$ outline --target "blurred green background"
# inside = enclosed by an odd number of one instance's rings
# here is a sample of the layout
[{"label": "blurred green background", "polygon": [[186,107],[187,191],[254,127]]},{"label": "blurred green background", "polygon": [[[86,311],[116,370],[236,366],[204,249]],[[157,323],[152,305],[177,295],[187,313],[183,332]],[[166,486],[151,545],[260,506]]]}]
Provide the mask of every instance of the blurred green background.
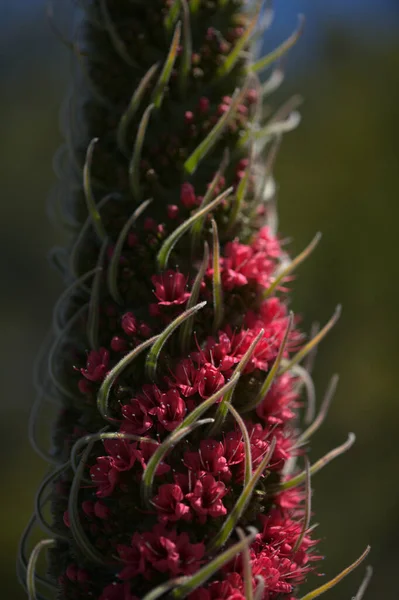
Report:
[{"label": "blurred green background", "polygon": [[[277,17],[272,39],[281,39],[295,23],[295,12],[307,13],[309,29],[288,61],[288,72],[282,98],[298,90],[305,98],[301,128],[285,138],[277,166],[281,234],[292,237],[292,253],[300,251],[319,229],[325,234],[317,251],[300,271],[295,287],[294,308],[303,314],[306,328],[315,320],[325,323],[339,301],[343,306],[342,319],[318,352],[315,375],[319,401],[331,375],[337,371],[342,378],[327,423],[311,444],[313,460],[345,439],[349,430],[357,434],[357,443],[352,450],[315,477],[313,506],[323,553],[327,556],[322,569],[330,577],[351,562],[371,543],[374,574],[366,599],[393,600],[398,597],[396,569],[399,563],[398,402],[397,382],[398,340],[398,296],[399,148],[399,7],[392,2],[368,2],[328,0],[324,2],[292,1],[277,4]],[[0,71],[0,151],[2,202],[0,229],[0,262],[3,285],[0,310],[2,383],[0,452],[3,458],[2,469],[0,571],[2,587],[13,600],[26,598],[15,581],[14,568],[17,540],[32,510],[35,490],[46,467],[35,455],[27,443],[27,416],[33,398],[32,365],[49,321],[52,307],[62,284],[45,259],[49,248],[63,237],[45,218],[45,201],[54,179],[50,162],[59,142],[58,113],[68,80],[68,53],[52,35],[45,20],[42,0],[10,3],[3,0],[0,5],[2,52]],[[350,599],[355,593],[364,573],[364,566],[323,598]],[[311,580],[314,587],[326,578]]]}]

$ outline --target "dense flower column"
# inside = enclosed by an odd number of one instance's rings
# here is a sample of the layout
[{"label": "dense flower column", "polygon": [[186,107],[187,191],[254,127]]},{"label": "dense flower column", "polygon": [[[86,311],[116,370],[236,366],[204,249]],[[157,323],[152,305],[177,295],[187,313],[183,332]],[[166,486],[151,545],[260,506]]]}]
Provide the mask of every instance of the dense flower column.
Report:
[{"label": "dense flower column", "polygon": [[[28,565],[28,592],[34,597],[35,581],[64,599],[128,600],[167,597],[196,600],[297,598],[297,589],[319,558],[310,526],[310,475],[352,445],[352,438],[311,467],[295,467],[304,455],[308,439],[322,422],[326,404],[314,421],[311,377],[300,363],[333,325],[339,313],[312,339],[307,341],[290,309],[288,282],[292,272],[317,244],[318,238],[291,262],[274,230],[271,169],[280,135],[298,122],[290,102],[263,126],[262,117],[263,95],[271,91],[281,77],[276,70],[262,89],[257,76],[295,42],[296,33],[272,54],[254,63],[248,46],[265,14],[261,5],[246,8],[241,0],[150,0],[93,0],[84,3],[85,11],[76,45],[87,87],[77,89],[83,129],[68,138],[69,165],[67,181],[75,174],[79,185],[70,190],[61,208],[75,232],[68,252],[53,255],[70,285],[55,309],[53,338],[40,371],[45,398],[56,398],[62,406],[53,429],[53,449],[48,458],[55,465],[38,492],[35,519],[51,536],[48,574],[34,577],[36,552]],[[299,417],[303,383],[308,388],[307,429],[301,432]],[[25,537],[21,549],[20,571],[25,570]],[[51,503],[52,522],[45,521],[46,504]]]}]

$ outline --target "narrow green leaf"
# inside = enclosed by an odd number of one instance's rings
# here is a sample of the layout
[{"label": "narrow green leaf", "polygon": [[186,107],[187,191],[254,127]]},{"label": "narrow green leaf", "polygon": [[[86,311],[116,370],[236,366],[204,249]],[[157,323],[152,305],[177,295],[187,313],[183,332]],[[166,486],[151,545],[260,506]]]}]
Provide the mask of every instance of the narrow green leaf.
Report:
[{"label": "narrow green leaf", "polygon": [[171,597],[176,600],[181,600],[197,588],[202,585],[225,565],[231,561],[236,555],[241,553],[245,546],[250,546],[255,539],[258,532],[255,528],[248,528],[249,534],[244,540],[241,540],[226,550],[202,568],[196,573],[185,583],[180,586],[171,593]]},{"label": "narrow green leaf", "polygon": [[[224,152],[223,157],[218,170],[215,174],[204,196],[200,206],[200,209],[204,208],[211,201],[214,194],[215,190],[221,179],[224,173],[229,161],[229,151],[227,147]],[[194,253],[197,248],[199,244],[199,240],[202,232],[205,220],[205,217],[197,220],[192,227],[192,253]]]},{"label": "narrow green leaf", "polygon": [[[352,433],[350,433],[346,442],[331,451],[325,455],[310,467],[310,475],[313,476],[334,459],[340,456],[350,449],[355,442],[356,436]],[[274,494],[279,493],[282,491],[294,488],[302,484],[306,478],[306,471],[302,471],[302,472],[288,480],[270,488],[270,493]]]},{"label": "narrow green leaf", "polygon": [[157,256],[157,260],[159,269],[162,270],[166,268],[170,254],[173,248],[178,241],[197,221],[214,210],[218,206],[232,193],[233,188],[231,187],[226,190],[210,203],[198,210],[178,227],[171,234],[164,242]]},{"label": "narrow green leaf", "polygon": [[96,267],[96,271],[92,286],[88,312],[87,327],[87,336],[91,349],[97,350],[99,345],[98,341],[99,331],[98,332],[99,324],[99,315],[100,297],[101,277],[102,279],[104,261],[108,243],[108,239],[105,239],[100,250]]},{"label": "narrow green leaf", "polygon": [[41,540],[35,547],[32,552],[28,562],[27,571],[27,588],[28,596],[29,600],[37,600],[35,574],[36,566],[39,556],[43,549],[47,548],[51,546],[55,545],[55,540],[51,539],[47,539],[45,540]]},{"label": "narrow green leaf", "polygon": [[[203,259],[194,282],[186,307],[189,310],[197,304],[202,284],[206,270],[209,264],[209,247],[206,241],[204,244],[204,252]],[[190,316],[183,324],[180,329],[179,336],[179,343],[182,349],[183,354],[188,351],[189,343],[192,333],[194,318]]]},{"label": "narrow green leaf", "polygon": [[96,232],[102,242],[106,237],[106,234],[98,208],[96,205],[92,190],[91,179],[91,173],[90,175],[94,147],[98,140],[98,138],[94,138],[90,143],[86,154],[86,158],[83,173],[83,182],[84,190],[88,211],[90,215]]},{"label": "narrow green leaf", "polygon": [[180,10],[180,0],[173,0],[172,4],[170,5],[168,13],[164,21],[164,25],[167,32],[170,33],[172,29],[178,18]]},{"label": "narrow green leaf", "polygon": [[269,463],[275,449],[276,443],[276,438],[273,439],[265,455],[252,476],[251,480],[245,486],[232,510],[230,512],[228,516],[217,535],[213,538],[207,551],[211,552],[223,546],[229,538],[247,506],[251,498],[255,488],[260,478],[264,473]]},{"label": "narrow green leaf", "polygon": [[309,461],[307,457],[305,457],[305,471],[306,475],[305,482],[305,512],[304,516],[303,523],[300,534],[298,537],[292,550],[293,555],[299,550],[305,536],[309,528],[311,516],[311,497],[312,493],[311,486],[311,477]]},{"label": "narrow green leaf", "polygon": [[109,371],[100,388],[97,397],[97,407],[103,419],[115,424],[115,419],[110,416],[108,402],[111,388],[117,378],[128,366],[132,364],[135,359],[158,339],[158,335],[153,337],[143,342],[127,354]]},{"label": "narrow green leaf", "polygon": [[340,316],[341,312],[341,307],[342,306],[338,305],[332,317],[328,322],[313,339],[309,341],[298,353],[283,366],[279,373],[281,375],[288,371],[295,365],[301,361],[327,334],[337,322]]},{"label": "narrow green leaf", "polygon": [[154,381],[156,378],[156,372],[159,355],[166,342],[176,329],[206,305],[206,300],[188,309],[187,309],[181,314],[176,317],[157,338],[147,356],[145,363],[145,370],[147,377]]},{"label": "narrow green leaf", "polygon": [[128,155],[129,151],[127,140],[127,135],[129,126],[138,109],[153,78],[159,67],[159,63],[154,63],[148,70],[139,83],[132,96],[128,107],[119,122],[117,132],[117,141],[120,151],[126,155]]},{"label": "narrow green leaf", "polygon": [[107,565],[109,563],[98,551],[89,540],[84,530],[80,521],[78,499],[83,473],[92,449],[92,444],[89,444],[82,456],[81,460],[73,478],[70,490],[68,504],[68,511],[70,523],[70,531],[79,549],[88,560],[95,564]]},{"label": "narrow green leaf", "polygon": [[119,235],[113,251],[113,253],[109,263],[107,274],[107,281],[110,294],[115,301],[122,306],[123,300],[118,288],[118,268],[122,250],[129,231],[136,221],[147,208],[152,201],[152,199],[148,199],[141,204],[133,213],[129,218],[123,227]]},{"label": "narrow green leaf", "polygon": [[142,600],[156,600],[172,589],[172,588],[187,582],[188,577],[180,577],[168,581],[158,586],[154,589],[145,595]]},{"label": "narrow green leaf", "polygon": [[85,286],[83,287],[84,282],[97,273],[99,269],[97,266],[80,277],[73,281],[71,285],[67,287],[63,293],[61,294],[56,303],[53,310],[53,330],[56,334],[60,333],[65,325],[62,321],[62,315],[61,315],[64,304],[70,301],[72,294],[82,289],[87,293],[90,293],[90,290]]},{"label": "narrow green leaf", "polygon": [[264,0],[260,0],[255,14],[248,26],[228,56],[226,56],[224,61],[218,69],[216,74],[218,78],[228,75],[232,70],[242,55],[242,53],[249,42],[251,36],[258,22],[261,9]]},{"label": "narrow green leaf", "polygon": [[105,28],[107,31],[112,42],[114,49],[121,59],[128,65],[132,67],[138,67],[138,65],[134,59],[130,55],[127,49],[125,44],[122,39],[118,33],[116,28],[110,16],[107,5],[107,0],[99,0],[100,4],[100,9],[102,17],[104,21]]},{"label": "narrow green leaf", "polygon": [[247,193],[249,181],[250,174],[253,173],[253,145],[252,143],[250,153],[250,158],[248,166],[245,171],[244,177],[241,180],[237,187],[237,188],[233,204],[230,210],[230,214],[227,229],[229,232],[235,224],[239,215],[240,210],[243,202]]},{"label": "narrow green leaf", "polygon": [[197,428],[213,422],[213,418],[206,418],[208,419],[198,420],[185,427],[180,427],[172,432],[163,443],[159,445],[149,460],[143,474],[142,478],[141,493],[144,505],[149,506],[152,493],[153,483],[156,472],[159,466],[168,452],[178,443]]},{"label": "narrow green leaf", "polygon": [[306,442],[313,434],[317,431],[324,421],[328,411],[329,407],[334,396],[339,379],[339,377],[336,373],[332,378],[330,382],[321,405],[320,410],[316,418],[310,426],[299,436],[297,444],[299,446]]},{"label": "narrow green leaf", "polygon": [[305,424],[307,425],[313,420],[315,415],[316,397],[315,388],[312,377],[305,369],[305,368],[299,365],[294,365],[291,370],[293,375],[299,378],[299,383],[295,384],[295,388],[299,393],[303,385],[305,386],[307,394],[306,409],[304,419]]},{"label": "narrow green leaf", "polygon": [[142,193],[140,183],[140,166],[143,144],[151,113],[155,105],[151,104],[145,110],[139,125],[136,137],[132,157],[129,166],[130,187],[133,196],[136,201],[140,201]]},{"label": "narrow green leaf", "polygon": [[317,246],[321,238],[321,234],[322,233],[318,232],[309,245],[294,259],[284,268],[280,272],[275,278],[273,282],[263,293],[263,299],[270,297],[275,291],[282,281],[296,269],[300,265],[304,262]]},{"label": "narrow green leaf", "polygon": [[212,259],[213,273],[212,278],[213,300],[214,315],[213,326],[213,331],[216,333],[221,325],[224,313],[223,294],[220,266],[220,248],[218,232],[216,221],[212,218],[212,231],[213,235],[212,254]]},{"label": "narrow green leaf", "polygon": [[180,94],[185,94],[187,86],[188,77],[191,69],[192,45],[192,39],[190,23],[190,12],[187,0],[180,0],[183,19],[183,44],[180,64],[179,81]]},{"label": "narrow green leaf", "polygon": [[279,46],[274,50],[254,63],[254,64],[250,66],[250,70],[254,72],[258,72],[263,70],[267,68],[274,62],[281,57],[293,47],[298,40],[301,35],[302,34],[305,20],[302,14],[299,17],[299,23],[297,28],[292,35]]},{"label": "narrow green leaf", "polygon": [[58,391],[67,398],[81,401],[81,397],[76,393],[71,392],[63,383],[57,379],[56,372],[56,358],[59,358],[59,351],[66,334],[68,334],[81,318],[88,309],[88,304],[85,304],[77,310],[68,322],[62,332],[55,338],[48,355],[48,374],[50,379]]},{"label": "narrow green leaf", "polygon": [[[245,544],[242,550],[241,555],[242,553],[243,570],[244,588],[245,600],[253,600],[252,572],[251,559],[249,548],[249,544]],[[243,541],[245,540],[245,536],[244,532],[241,528],[237,527],[237,533],[240,540]]]},{"label": "narrow green leaf", "polygon": [[225,131],[225,130],[228,125],[236,115],[236,111],[238,106],[242,101],[247,88],[245,86],[241,91],[237,89],[233,95],[231,104],[228,111],[225,112],[206,137],[197,147],[186,161],[184,164],[184,168],[187,173],[191,175],[195,172],[199,164],[219,140]]},{"label": "narrow green leaf", "polygon": [[363,553],[357,560],[328,582],[326,583],[302,597],[301,600],[312,600],[323,594],[325,592],[329,590],[342,580],[346,575],[350,574],[353,570],[357,568],[366,557],[369,554],[370,548],[368,545],[366,549]]},{"label": "narrow green leaf", "polygon": [[238,411],[229,402],[228,409],[236,421],[240,429],[243,438],[245,450],[244,467],[244,486],[248,485],[252,477],[252,459],[250,438],[248,432],[247,428],[244,421]]},{"label": "narrow green leaf", "polygon": [[276,358],[259,392],[253,402],[246,406],[242,407],[242,412],[248,412],[255,409],[258,405],[263,400],[270,389],[277,375],[284,353],[293,322],[293,312],[290,312],[289,317],[287,328]]},{"label": "narrow green leaf", "polygon": [[155,108],[159,109],[161,106],[164,94],[169,82],[173,67],[175,63],[180,42],[181,30],[181,22],[179,21],[176,26],[175,30],[169,51],[161,73],[153,92],[152,99]]},{"label": "narrow green leaf", "polygon": [[352,598],[352,600],[362,600],[370,581],[373,574],[373,568],[369,565],[366,569],[366,573],[362,583],[355,597]]}]

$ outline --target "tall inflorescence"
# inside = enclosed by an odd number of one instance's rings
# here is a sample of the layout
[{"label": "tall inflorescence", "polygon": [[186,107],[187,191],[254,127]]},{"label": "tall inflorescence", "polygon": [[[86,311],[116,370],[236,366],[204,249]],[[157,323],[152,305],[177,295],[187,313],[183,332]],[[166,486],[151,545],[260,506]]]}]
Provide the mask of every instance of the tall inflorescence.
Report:
[{"label": "tall inflorescence", "polygon": [[[90,0],[80,3],[83,10],[74,47],[82,72],[69,104],[72,116],[56,164],[63,181],[59,208],[72,232],[69,251],[54,251],[53,257],[68,285],[54,312],[52,335],[38,370],[42,393],[33,412],[32,433],[42,402],[55,401],[61,406],[53,429],[53,448],[46,457],[53,466],[37,494],[35,514],[20,544],[19,571],[31,598],[56,597],[62,600],[124,600],[165,598],[199,600],[295,600],[299,587],[320,558],[310,522],[311,475],[352,445],[353,437],[310,467],[306,459],[307,442],[323,420],[336,382],[334,378],[318,415],[314,416],[314,391],[309,371],[301,364],[336,321],[338,313],[308,341],[289,308],[289,283],[293,271],[315,247],[318,237],[293,261],[276,233],[272,168],[281,136],[298,122],[295,97],[270,117],[265,116],[264,99],[283,79],[277,66],[263,85],[257,78],[295,43],[299,30],[268,56],[255,60],[249,47],[270,17],[270,6],[245,6],[244,0]],[[36,522],[49,534],[26,559],[28,537]],[[48,565],[45,576],[35,572],[39,550],[48,546]],[[311,600],[333,585],[355,565],[304,598]],[[303,388],[307,393],[306,411],[301,411]]]}]

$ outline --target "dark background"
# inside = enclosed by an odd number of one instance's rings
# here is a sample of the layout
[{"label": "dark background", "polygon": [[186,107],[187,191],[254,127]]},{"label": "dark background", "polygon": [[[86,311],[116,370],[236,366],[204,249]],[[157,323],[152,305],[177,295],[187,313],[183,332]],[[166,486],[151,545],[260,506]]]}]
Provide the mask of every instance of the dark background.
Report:
[{"label": "dark background", "polygon": [[[307,329],[314,319],[325,323],[339,301],[344,305],[340,322],[320,348],[315,375],[319,402],[330,375],[338,371],[342,379],[326,425],[316,436],[311,448],[313,460],[345,439],[349,430],[358,435],[354,448],[315,477],[313,503],[322,550],[326,557],[322,570],[330,577],[354,560],[369,542],[372,546],[371,562],[375,572],[366,600],[393,600],[398,597],[397,582],[399,518],[398,447],[398,312],[399,129],[399,3],[395,0],[323,0],[288,0],[276,3],[277,15],[267,45],[280,40],[295,26],[297,12],[307,14],[306,33],[290,56],[282,98],[298,90],[305,98],[301,128],[285,138],[277,167],[281,234],[292,238],[292,254],[299,252],[319,229],[325,234],[317,251],[301,269],[294,287],[294,308],[303,314]],[[0,448],[2,459],[0,577],[8,598],[18,600],[25,597],[15,582],[14,569],[17,540],[32,510],[35,490],[46,466],[30,449],[26,436],[28,411],[33,400],[32,365],[50,318],[52,306],[62,287],[45,258],[51,245],[62,242],[61,232],[50,225],[45,214],[45,200],[54,181],[50,160],[60,141],[57,113],[68,82],[68,51],[52,36],[44,15],[44,0],[0,0],[0,158],[1,188],[0,259],[2,290],[0,301],[1,361]],[[349,600],[355,593],[364,573],[364,566],[324,597]],[[65,2],[57,1],[56,15],[63,26]],[[313,587],[324,579],[312,579]]]}]

